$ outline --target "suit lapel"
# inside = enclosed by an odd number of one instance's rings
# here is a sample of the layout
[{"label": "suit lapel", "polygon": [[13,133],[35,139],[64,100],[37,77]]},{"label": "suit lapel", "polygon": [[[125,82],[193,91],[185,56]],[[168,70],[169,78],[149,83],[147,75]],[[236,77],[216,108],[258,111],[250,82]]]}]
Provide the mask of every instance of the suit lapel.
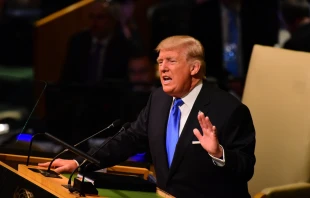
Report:
[{"label": "suit lapel", "polygon": [[161,99],[162,103],[156,107],[157,111],[156,115],[158,115],[156,130],[156,136],[157,140],[154,142],[157,142],[157,148],[158,150],[156,159],[158,164],[160,164],[162,169],[164,173],[164,175],[168,175],[169,170],[168,165],[166,147],[166,131],[167,123],[173,98],[172,97],[167,95],[168,94],[164,94]]},{"label": "suit lapel", "polygon": [[209,107],[209,92],[208,94],[209,89],[206,87],[210,86],[205,82],[204,82],[201,90],[191,110],[181,134],[177,144],[172,164],[170,168],[168,179],[169,180],[174,173],[181,162],[186,151],[188,146],[190,145],[192,140],[193,140],[194,135],[193,133],[193,129],[196,128],[200,129],[199,123],[197,119],[198,112],[200,111],[204,112],[205,115],[207,115]]}]

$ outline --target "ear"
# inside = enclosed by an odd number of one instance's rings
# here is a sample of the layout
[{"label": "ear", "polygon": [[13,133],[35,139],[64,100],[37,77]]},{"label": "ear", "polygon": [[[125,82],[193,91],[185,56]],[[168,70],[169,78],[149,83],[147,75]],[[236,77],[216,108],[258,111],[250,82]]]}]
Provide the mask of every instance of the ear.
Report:
[{"label": "ear", "polygon": [[194,61],[193,61],[190,67],[190,71],[192,76],[197,75],[199,73],[201,65],[200,61],[196,60]]}]

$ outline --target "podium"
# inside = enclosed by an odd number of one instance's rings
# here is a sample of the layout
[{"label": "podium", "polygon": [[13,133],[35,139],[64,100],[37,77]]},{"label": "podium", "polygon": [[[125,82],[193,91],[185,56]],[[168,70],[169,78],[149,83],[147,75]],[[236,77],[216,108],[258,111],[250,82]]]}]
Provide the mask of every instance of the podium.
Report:
[{"label": "podium", "polygon": [[43,186],[39,183],[35,181],[23,174],[22,174],[11,167],[0,161],[0,193],[1,197],[27,197],[26,194],[29,197],[44,197],[46,198],[63,197],[58,194],[53,192],[49,189]]},{"label": "podium", "polygon": [[[23,164],[19,164],[18,167],[18,173],[24,175],[32,181],[34,181],[40,185],[38,186],[44,187],[42,188],[48,189],[55,195],[58,197],[74,198],[79,197],[79,193],[70,193],[69,190],[62,186],[62,185],[66,185],[68,183],[68,179],[62,175],[59,176],[62,178],[54,178],[46,177],[39,173],[34,172],[28,168],[34,168],[45,169],[43,170],[47,169],[45,168],[34,166],[27,166]],[[88,195],[85,197],[89,198],[96,197],[102,197],[97,195],[92,196]]]},{"label": "podium", "polygon": [[[61,178],[54,178],[46,177],[39,173],[34,172],[28,168],[34,168],[47,169],[43,167],[39,167],[32,165],[26,166],[25,164],[27,157],[25,156],[14,155],[4,154],[0,154],[0,179],[2,190],[0,187],[0,193],[1,197],[11,197],[20,191],[24,193],[33,194],[33,197],[43,197],[47,198],[52,197],[62,197],[75,198],[80,197],[79,193],[70,193],[69,190],[61,185],[68,183],[68,178],[60,174]],[[87,198],[110,197],[133,197],[137,198],[141,197],[146,198],[155,198],[162,197],[171,198],[174,197],[157,188],[157,193],[145,192],[132,191],[105,189],[97,189],[100,195],[86,195]],[[147,169],[143,168],[120,166],[112,166],[114,167],[108,168],[108,172],[112,172],[114,171],[120,173],[120,172],[136,174],[142,174],[145,179],[149,173],[151,174]],[[31,160],[32,164],[40,162],[51,161],[47,158],[33,158],[32,156]],[[15,162],[19,163],[16,170],[8,165],[6,164],[9,160],[10,163]],[[6,161],[6,163],[2,162],[2,161]]]}]

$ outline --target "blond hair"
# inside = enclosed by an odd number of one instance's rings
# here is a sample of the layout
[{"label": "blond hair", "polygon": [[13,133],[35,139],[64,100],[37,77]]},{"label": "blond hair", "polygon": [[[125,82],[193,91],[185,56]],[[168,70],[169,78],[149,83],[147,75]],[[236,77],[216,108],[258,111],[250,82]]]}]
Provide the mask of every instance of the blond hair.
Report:
[{"label": "blond hair", "polygon": [[184,35],[179,35],[177,36],[172,36],[165,39],[161,41],[158,45],[155,50],[159,52],[162,50],[164,50],[185,49],[186,56],[187,60],[191,59],[192,60],[197,60],[200,62],[201,66],[199,72],[199,76],[200,74],[202,78],[203,76],[204,78],[206,70],[206,66],[204,58],[204,49],[201,43],[193,37]]}]

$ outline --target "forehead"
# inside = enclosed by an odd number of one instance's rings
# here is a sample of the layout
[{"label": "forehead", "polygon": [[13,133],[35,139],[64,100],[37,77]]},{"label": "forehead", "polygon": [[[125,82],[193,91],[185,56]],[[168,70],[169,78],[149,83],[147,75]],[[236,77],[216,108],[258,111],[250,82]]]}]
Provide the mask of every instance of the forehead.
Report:
[{"label": "forehead", "polygon": [[147,57],[140,57],[142,58],[137,58],[129,60],[129,65],[132,66],[137,66],[135,67],[139,66],[143,66],[145,67],[149,65],[149,61]]},{"label": "forehead", "polygon": [[180,49],[171,49],[167,50],[160,50],[158,57],[158,59],[176,58],[180,58],[185,57],[185,55],[184,50]]}]

